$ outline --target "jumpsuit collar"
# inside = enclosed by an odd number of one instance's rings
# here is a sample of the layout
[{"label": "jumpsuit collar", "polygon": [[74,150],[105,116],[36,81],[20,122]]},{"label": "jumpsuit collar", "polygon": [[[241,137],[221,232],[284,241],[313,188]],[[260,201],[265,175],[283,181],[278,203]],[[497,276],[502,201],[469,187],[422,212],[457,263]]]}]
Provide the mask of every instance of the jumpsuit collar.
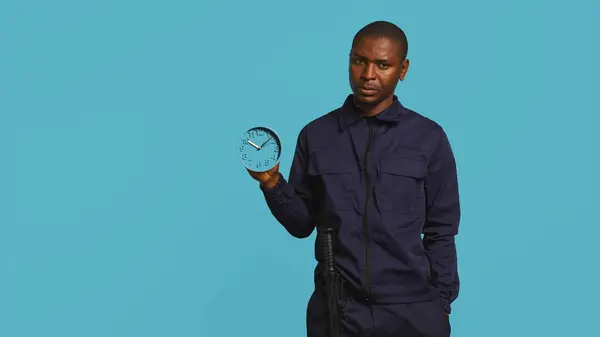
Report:
[{"label": "jumpsuit collar", "polygon": [[[353,95],[349,94],[345,100],[340,110],[341,110],[338,116],[339,127],[344,130],[357,121],[365,117],[360,112],[353,104]],[[397,122],[405,115],[406,111],[396,95],[394,95],[392,105],[373,117],[383,122],[390,122],[392,123]]]}]

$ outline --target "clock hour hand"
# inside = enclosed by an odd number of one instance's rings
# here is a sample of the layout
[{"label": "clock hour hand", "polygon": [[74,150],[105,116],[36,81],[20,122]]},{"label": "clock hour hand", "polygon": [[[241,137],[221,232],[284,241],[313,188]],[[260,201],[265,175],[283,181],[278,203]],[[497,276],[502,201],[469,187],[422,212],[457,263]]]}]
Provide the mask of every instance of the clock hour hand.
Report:
[{"label": "clock hour hand", "polygon": [[247,142],[258,150],[262,149],[261,148],[261,146],[256,145],[256,144],[249,140]]}]

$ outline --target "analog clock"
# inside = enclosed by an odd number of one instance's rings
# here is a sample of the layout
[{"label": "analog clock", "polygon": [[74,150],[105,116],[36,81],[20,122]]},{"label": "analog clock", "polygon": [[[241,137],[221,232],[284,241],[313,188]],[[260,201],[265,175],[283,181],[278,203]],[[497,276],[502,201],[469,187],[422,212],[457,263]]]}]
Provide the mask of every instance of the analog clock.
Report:
[{"label": "analog clock", "polygon": [[281,145],[280,140],[276,132],[269,128],[265,127],[254,127],[244,133],[240,140],[239,147],[239,153],[242,164],[249,170],[259,172],[265,172],[272,168],[279,162],[281,154]]}]

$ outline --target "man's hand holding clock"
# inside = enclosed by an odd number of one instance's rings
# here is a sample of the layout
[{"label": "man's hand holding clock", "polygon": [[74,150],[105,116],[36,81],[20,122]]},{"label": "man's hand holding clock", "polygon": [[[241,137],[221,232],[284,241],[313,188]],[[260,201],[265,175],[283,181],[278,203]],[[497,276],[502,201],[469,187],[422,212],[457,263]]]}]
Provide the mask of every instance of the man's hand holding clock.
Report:
[{"label": "man's hand holding clock", "polygon": [[247,169],[250,175],[255,179],[260,182],[261,186],[262,186],[268,189],[272,188],[276,185],[279,180],[279,162],[274,167],[267,171],[263,172],[258,172]]}]

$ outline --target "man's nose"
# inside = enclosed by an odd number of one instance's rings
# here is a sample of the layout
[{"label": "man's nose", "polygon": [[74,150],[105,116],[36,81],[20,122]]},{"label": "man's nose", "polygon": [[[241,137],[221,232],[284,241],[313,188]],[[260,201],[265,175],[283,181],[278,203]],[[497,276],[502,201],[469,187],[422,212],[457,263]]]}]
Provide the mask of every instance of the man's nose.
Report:
[{"label": "man's nose", "polygon": [[375,65],[371,64],[366,64],[363,69],[363,71],[361,75],[365,80],[371,80],[375,78]]}]

